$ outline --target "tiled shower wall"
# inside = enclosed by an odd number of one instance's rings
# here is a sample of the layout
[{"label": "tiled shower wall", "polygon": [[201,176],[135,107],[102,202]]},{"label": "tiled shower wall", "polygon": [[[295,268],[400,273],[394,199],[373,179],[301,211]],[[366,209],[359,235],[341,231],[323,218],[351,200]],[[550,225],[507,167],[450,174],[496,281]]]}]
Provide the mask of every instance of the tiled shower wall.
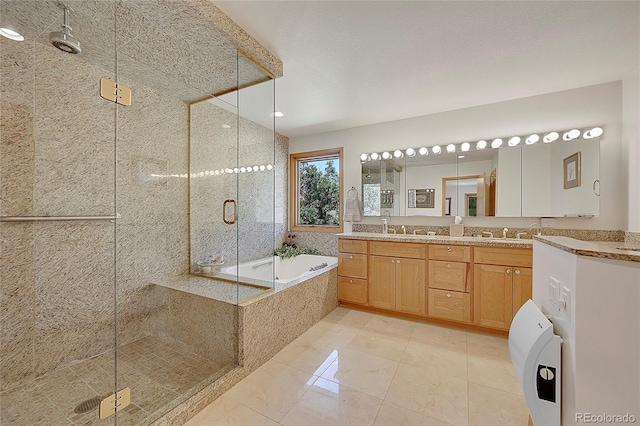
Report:
[{"label": "tiled shower wall", "polygon": [[2,223],[0,227],[1,250],[0,277],[0,369],[2,388],[7,389],[68,363],[114,348],[114,241],[117,237],[119,334],[119,344],[147,335],[154,328],[151,319],[167,302],[151,291],[150,280],[162,276],[187,273],[188,264],[188,211],[187,179],[154,177],[150,175],[187,174],[188,117],[186,104],[134,81],[127,69],[119,69],[119,81],[133,88],[133,103],[131,107],[118,106],[117,170],[114,162],[116,105],[99,97],[99,82],[102,77],[113,77],[113,72],[84,62],[77,56],[65,54],[49,46],[34,42],[15,43],[2,38],[1,91],[1,189],[0,214],[5,215],[110,215],[114,213],[115,193],[114,181],[117,172],[117,210],[121,215],[115,234],[113,222]]},{"label": "tiled shower wall", "polygon": [[[273,140],[273,131],[241,118],[238,126],[241,143],[239,152],[237,146],[238,131],[235,127],[236,115],[207,101],[190,105],[190,141],[191,173],[200,175],[192,180],[190,197],[191,215],[191,260],[192,266],[205,255],[224,255],[226,265],[258,259],[271,255],[275,245],[279,245],[285,236],[287,224],[287,177],[288,139],[276,133],[276,150],[268,141]],[[228,199],[238,199],[238,225],[232,226],[223,223],[221,215],[224,201]],[[237,160],[239,167],[265,166],[266,170],[241,173],[225,173],[216,175],[209,172],[234,167]],[[267,165],[275,166],[274,170],[266,169]],[[231,218],[231,207],[226,214]],[[225,129],[224,124],[233,126]]]}]

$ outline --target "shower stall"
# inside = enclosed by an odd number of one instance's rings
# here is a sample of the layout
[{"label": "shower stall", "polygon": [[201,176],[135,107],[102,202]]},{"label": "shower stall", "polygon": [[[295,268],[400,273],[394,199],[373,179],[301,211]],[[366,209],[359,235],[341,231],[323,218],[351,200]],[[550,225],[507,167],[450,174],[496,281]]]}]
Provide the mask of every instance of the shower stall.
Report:
[{"label": "shower stall", "polygon": [[274,132],[275,86],[273,64],[259,64],[243,51],[262,52],[262,48],[207,0],[0,0],[0,28],[14,38],[0,37],[0,357],[0,425],[71,424],[152,424],[233,368],[238,358],[238,303],[243,296],[237,282],[227,280],[221,293],[206,296],[188,291],[190,285],[209,281],[197,263],[209,256],[227,264],[269,256],[285,231],[285,171],[287,142]]}]

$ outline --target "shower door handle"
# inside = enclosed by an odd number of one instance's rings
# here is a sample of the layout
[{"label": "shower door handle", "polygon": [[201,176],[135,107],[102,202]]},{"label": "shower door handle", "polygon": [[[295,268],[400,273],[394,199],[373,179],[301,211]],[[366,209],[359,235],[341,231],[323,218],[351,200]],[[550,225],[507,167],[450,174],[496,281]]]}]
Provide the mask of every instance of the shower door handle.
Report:
[{"label": "shower door handle", "polygon": [[[228,199],[224,201],[223,206],[223,219],[224,223],[231,225],[237,223],[238,217],[238,213],[237,204],[236,200],[232,199]],[[226,217],[226,208],[229,203],[233,204],[233,219],[229,221]]]}]

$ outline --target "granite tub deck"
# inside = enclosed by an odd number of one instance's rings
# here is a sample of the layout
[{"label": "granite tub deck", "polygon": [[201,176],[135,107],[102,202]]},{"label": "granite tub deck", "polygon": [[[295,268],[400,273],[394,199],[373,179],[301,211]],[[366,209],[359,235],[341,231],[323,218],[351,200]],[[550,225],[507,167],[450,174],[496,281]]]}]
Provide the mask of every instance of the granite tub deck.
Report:
[{"label": "granite tub deck", "polygon": [[562,236],[535,236],[535,240],[549,245],[570,253],[582,256],[601,258],[606,259],[640,262],[640,243],[631,242],[609,241],[584,241]]},{"label": "granite tub deck", "polygon": [[237,343],[237,365],[228,372],[158,420],[152,424],[159,426],[182,424],[204,408],[277,353],[288,344],[335,309],[338,305],[337,284],[337,264],[308,275],[306,280],[295,284],[282,285],[268,290],[240,285],[238,291],[241,297],[236,296],[235,284],[198,277],[175,278],[164,282],[156,282],[156,287],[162,290],[195,300],[201,299],[225,305],[236,311],[226,321],[222,321],[222,328],[234,327],[233,320],[237,321],[238,338]]}]

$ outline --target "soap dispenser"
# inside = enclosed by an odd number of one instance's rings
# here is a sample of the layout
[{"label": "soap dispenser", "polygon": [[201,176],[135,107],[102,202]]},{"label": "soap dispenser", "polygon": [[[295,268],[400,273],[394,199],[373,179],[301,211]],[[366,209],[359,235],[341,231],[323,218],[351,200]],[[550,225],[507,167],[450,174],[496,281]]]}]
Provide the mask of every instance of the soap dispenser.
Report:
[{"label": "soap dispenser", "polygon": [[382,218],[384,219],[381,219],[382,223],[382,234],[387,234],[388,232],[388,222],[386,218]]}]

